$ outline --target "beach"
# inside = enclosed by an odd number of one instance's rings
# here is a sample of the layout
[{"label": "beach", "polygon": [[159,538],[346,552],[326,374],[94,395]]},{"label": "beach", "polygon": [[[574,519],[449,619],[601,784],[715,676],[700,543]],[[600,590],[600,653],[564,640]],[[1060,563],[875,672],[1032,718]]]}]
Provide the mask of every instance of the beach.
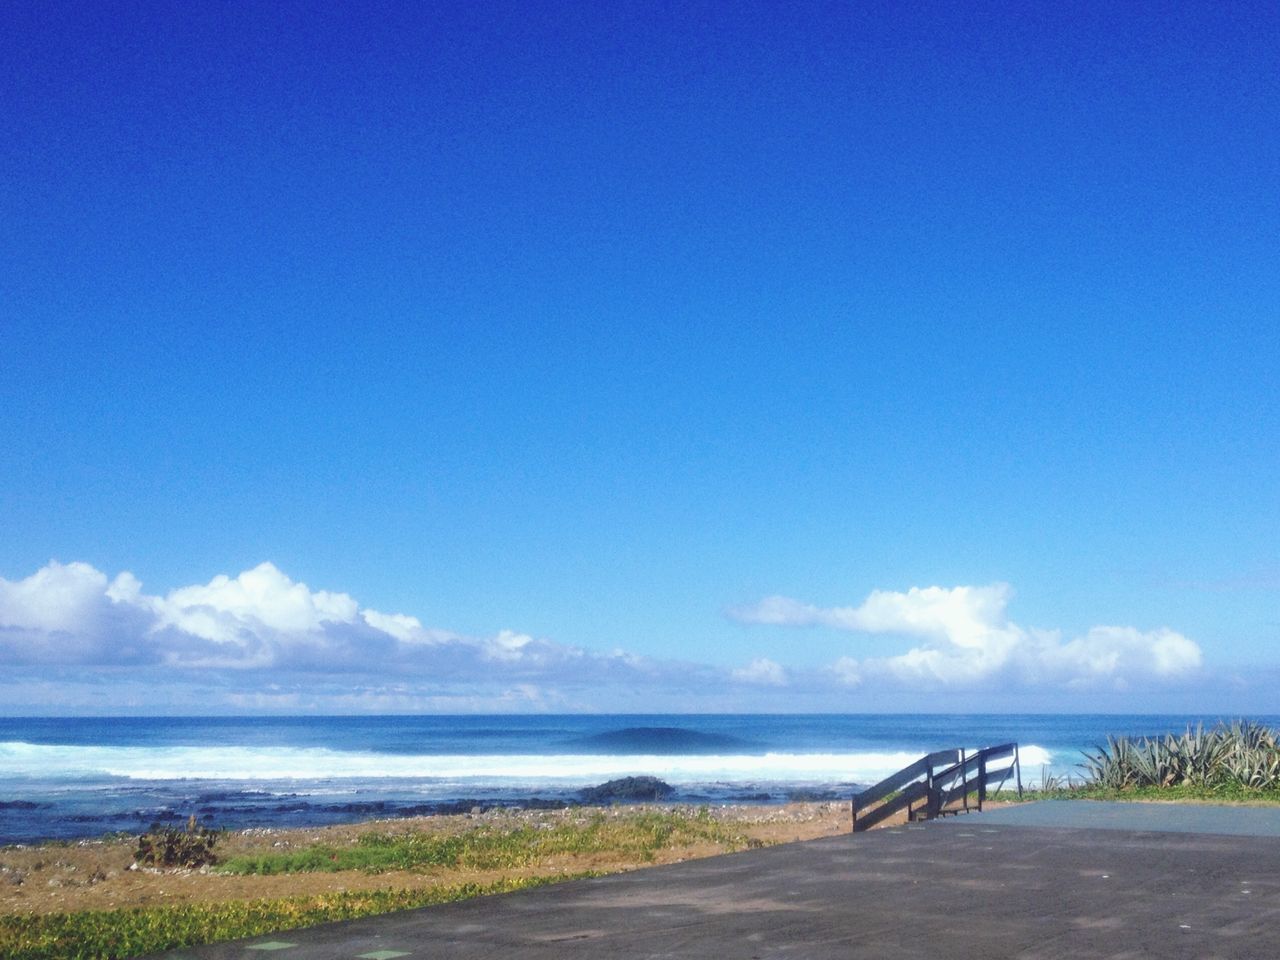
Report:
[{"label": "beach", "polygon": [[599,822],[624,824],[652,814],[714,824],[713,838],[691,837],[652,849],[599,849],[578,854],[556,854],[512,867],[433,866],[419,869],[376,872],[357,869],[330,872],[302,871],[271,875],[223,875],[216,866],[193,869],[131,869],[136,837],[21,844],[0,848],[0,914],[55,913],[291,897],[338,892],[417,889],[443,885],[492,883],[505,878],[557,877],[621,871],[721,854],[735,850],[833,835],[850,829],[848,805],[838,801],[776,805],[729,805],[710,807],[659,804],[604,807],[577,806],[558,810],[493,810],[483,813],[374,820],[317,828],[249,828],[222,833],[215,849],[220,861],[320,847],[339,851],[355,847],[368,835],[449,837],[481,829],[490,833],[541,832]]}]

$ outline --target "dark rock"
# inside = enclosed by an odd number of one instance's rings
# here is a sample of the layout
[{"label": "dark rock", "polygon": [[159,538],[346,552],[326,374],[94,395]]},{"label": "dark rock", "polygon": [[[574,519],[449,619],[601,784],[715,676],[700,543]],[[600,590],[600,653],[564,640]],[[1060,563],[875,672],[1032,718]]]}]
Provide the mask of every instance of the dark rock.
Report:
[{"label": "dark rock", "polygon": [[676,791],[673,787],[660,779],[650,776],[617,778],[595,787],[585,788],[579,792],[582,802],[589,804],[599,804],[623,802],[660,801],[668,798]]},{"label": "dark rock", "polygon": [[801,789],[788,792],[787,797],[788,801],[795,802],[811,802],[828,801],[840,799],[839,795],[833,791],[827,790],[809,790]]}]

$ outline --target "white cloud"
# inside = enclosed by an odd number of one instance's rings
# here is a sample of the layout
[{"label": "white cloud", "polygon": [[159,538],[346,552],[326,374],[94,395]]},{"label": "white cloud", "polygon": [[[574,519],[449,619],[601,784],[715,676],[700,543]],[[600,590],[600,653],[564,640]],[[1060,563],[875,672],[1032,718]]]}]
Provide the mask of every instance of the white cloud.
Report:
[{"label": "white cloud", "polygon": [[1131,627],[1098,626],[1090,629],[1087,633],[1064,644],[1047,644],[1042,654],[1045,661],[1075,678],[1122,676],[1147,673],[1157,677],[1177,677],[1191,672],[1201,667],[1202,655],[1198,646],[1186,637],[1166,628],[1143,632]]},{"label": "white cloud", "polygon": [[87,564],[53,562],[21,581],[0,580],[0,662],[80,665],[140,662],[195,669],[218,668],[247,669],[286,668],[350,670],[431,669],[464,674],[468,663],[542,664],[582,658],[582,651],[505,629],[491,638],[465,638],[446,631],[427,629],[414,617],[361,608],[349,594],[310,589],[305,583],[295,581],[268,562],[234,576],[218,575],[207,583],[181,587],[162,596],[145,594],[138,579],[124,572],[113,580]]},{"label": "white cloud", "polygon": [[822,608],[786,597],[770,596],[756,605],[731,611],[730,615],[741,622],[793,626],[822,625],[853,632],[895,635],[917,639],[920,643],[897,655],[859,660],[842,656],[830,669],[843,684],[854,685],[874,677],[912,687],[973,686],[1003,676],[1023,683],[1114,684],[1181,678],[1201,667],[1201,651],[1193,641],[1165,627],[1147,632],[1131,627],[1098,626],[1064,643],[1056,632],[1025,629],[1008,619],[1006,612],[1013,592],[1006,583],[985,586],[914,587],[904,592],[876,590],[858,606]]},{"label": "white cloud", "polygon": [[740,682],[772,686],[785,686],[788,682],[787,672],[779,663],[767,658],[756,658],[744,667],[732,670],[732,678]]},{"label": "white cloud", "polygon": [[346,594],[309,590],[304,583],[296,583],[267,561],[233,578],[221,574],[205,585],[189,586],[171,591],[163,600],[151,599],[160,627],[173,626],[184,632],[219,643],[236,643],[247,627],[282,634],[311,634],[323,630],[326,624],[350,624],[356,622],[359,609],[355,600]]},{"label": "white cloud", "polygon": [[[268,563],[159,595],[146,594],[137,578],[126,572],[113,579],[84,563],[51,563],[23,581],[0,580],[0,664],[14,676],[17,670],[101,671],[128,666],[131,678],[179,676],[181,682],[224,704],[282,709],[289,704],[328,703],[339,709],[357,709],[357,703],[416,705],[472,704],[529,709],[571,704],[574,689],[688,690],[728,675],[692,664],[673,664],[625,653],[596,653],[505,628],[489,636],[469,637],[424,625],[416,617],[364,608],[349,594],[312,589]],[[351,700],[349,690],[364,681],[378,691]],[[388,679],[404,680],[408,689],[386,695],[384,688]],[[272,689],[276,680],[286,681],[289,689]]]},{"label": "white cloud", "polygon": [[127,600],[137,581],[126,573],[109,582],[105,575],[86,563],[62,564],[52,561],[32,575],[16,582],[0,578],[0,661],[37,663],[96,662],[105,659],[128,664],[147,659],[146,651],[137,641],[150,616]]},{"label": "white cloud", "polygon": [[13,582],[0,578],[0,627],[47,632],[74,632],[86,621],[92,619],[109,590],[107,577],[89,565],[82,563],[61,564],[54,561],[25,579]]},{"label": "white cloud", "polygon": [[830,668],[831,672],[835,674],[840,683],[849,686],[856,686],[862,682],[862,673],[860,664],[856,659],[848,656],[841,656]]},{"label": "white cloud", "polygon": [[1100,625],[1068,639],[1055,632],[1022,628],[1006,616],[1013,592],[1004,584],[873,592],[857,606],[823,608],[781,596],[731,614],[743,622],[826,626],[854,633],[902,638],[902,649],[893,655],[841,657],[824,669],[800,669],[763,656],[733,670],[689,662],[664,662],[625,651],[596,652],[508,628],[475,638],[424,624],[414,616],[365,608],[347,593],[312,589],[269,563],[160,594],[149,594],[133,574],[108,575],[87,564],[51,562],[25,579],[0,581],[0,705],[39,705],[36,692],[43,683],[89,711],[111,703],[142,709],[273,709],[361,710],[472,709],[722,709],[849,709],[854,687],[858,704],[901,704],[901,691],[969,691],[1111,691],[1200,677],[1201,653],[1195,642],[1172,630]]},{"label": "white cloud", "polygon": [[448,638],[435,632],[425,630],[417,618],[402,614],[386,614],[371,609],[361,610],[360,616],[370,627],[388,634],[405,643],[424,643],[439,642]]},{"label": "white cloud", "polygon": [[525,655],[525,651],[534,641],[533,637],[513,631],[504,629],[484,644],[484,652],[487,659],[502,661],[520,661]]},{"label": "white cloud", "polygon": [[832,625],[828,616],[835,611],[824,611],[816,607],[787,597],[774,595],[766,598],[753,605],[734,608],[729,611],[730,617],[741,622],[773,625],[806,626],[823,624]]}]

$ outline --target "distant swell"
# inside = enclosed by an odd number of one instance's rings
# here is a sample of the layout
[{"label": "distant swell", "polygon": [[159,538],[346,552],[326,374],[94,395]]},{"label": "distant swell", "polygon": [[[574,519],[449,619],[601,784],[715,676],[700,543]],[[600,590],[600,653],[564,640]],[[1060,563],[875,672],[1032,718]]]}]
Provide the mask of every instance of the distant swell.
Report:
[{"label": "distant swell", "polygon": [[667,755],[711,754],[750,751],[753,744],[749,741],[733,736],[707,733],[679,727],[631,727],[572,739],[565,744],[586,753]]}]

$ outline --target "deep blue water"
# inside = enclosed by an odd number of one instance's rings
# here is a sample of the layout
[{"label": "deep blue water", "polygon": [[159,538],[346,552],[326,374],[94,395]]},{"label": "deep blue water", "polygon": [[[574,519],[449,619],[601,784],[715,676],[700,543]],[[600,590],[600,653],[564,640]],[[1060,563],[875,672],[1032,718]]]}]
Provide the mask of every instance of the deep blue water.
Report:
[{"label": "deep blue water", "polygon": [[[677,788],[676,801],[780,803],[795,797],[843,798],[930,750],[1016,741],[1021,745],[1024,779],[1037,783],[1045,769],[1060,775],[1076,772],[1082,751],[1112,735],[1147,735],[1183,731],[1189,724],[1216,722],[1217,716],[1126,715],[915,715],[648,715],[175,718],[0,718],[0,843],[95,836],[112,831],[138,832],[159,821],[183,820],[191,814],[220,827],[313,825],[491,805],[556,804],[573,800],[580,789],[623,775],[657,775]],[[1280,717],[1254,717],[1277,727]]]}]

